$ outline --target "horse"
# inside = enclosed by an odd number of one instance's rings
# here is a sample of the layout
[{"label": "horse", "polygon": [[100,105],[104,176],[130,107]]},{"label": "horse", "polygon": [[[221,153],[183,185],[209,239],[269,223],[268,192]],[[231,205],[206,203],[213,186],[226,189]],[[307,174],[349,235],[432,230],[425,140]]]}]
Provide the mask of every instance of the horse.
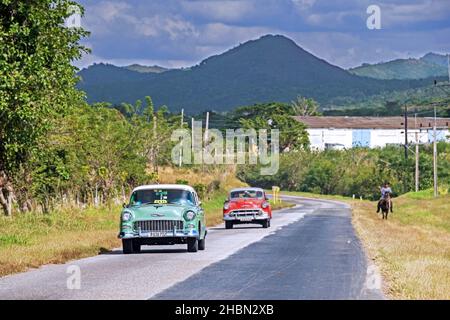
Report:
[{"label": "horse", "polygon": [[379,204],[382,214],[382,219],[388,219],[388,214],[390,210],[392,212],[391,202],[391,198],[389,193],[387,193],[384,198],[380,200],[380,204]]}]

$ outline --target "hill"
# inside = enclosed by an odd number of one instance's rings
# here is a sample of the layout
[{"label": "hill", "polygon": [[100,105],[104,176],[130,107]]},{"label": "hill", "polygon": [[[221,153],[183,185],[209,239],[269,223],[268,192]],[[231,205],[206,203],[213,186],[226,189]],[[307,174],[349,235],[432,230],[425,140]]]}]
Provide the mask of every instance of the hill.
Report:
[{"label": "hill", "polygon": [[363,98],[382,92],[421,86],[430,81],[402,81],[396,80],[382,81],[354,75],[345,70],[316,57],[303,49],[290,39],[279,35],[266,35],[256,40],[252,40],[238,46],[222,54],[207,58],[197,65],[186,69],[169,70],[161,73],[143,73],[104,64],[98,64],[82,70],[79,74],[83,80],[79,83],[79,88],[85,91],[89,102],[97,102],[106,101],[117,104],[123,102],[133,102],[148,95],[152,96],[156,106],[167,105],[173,111],[184,108],[187,113],[198,113],[205,110],[227,111],[239,106],[271,101],[290,102],[299,94],[316,99],[323,105],[335,97],[350,96],[356,98]]},{"label": "hill", "polygon": [[447,57],[444,55],[430,53],[419,59],[398,59],[387,62],[375,64],[363,64],[362,66],[351,69],[348,71],[356,75],[380,79],[421,79],[435,77],[442,77],[447,75]]},{"label": "hill", "polygon": [[169,69],[155,65],[153,66],[146,66],[138,64],[131,64],[133,65],[125,66],[124,68],[129,70],[138,72],[143,73],[161,73],[166,71],[169,70]]}]

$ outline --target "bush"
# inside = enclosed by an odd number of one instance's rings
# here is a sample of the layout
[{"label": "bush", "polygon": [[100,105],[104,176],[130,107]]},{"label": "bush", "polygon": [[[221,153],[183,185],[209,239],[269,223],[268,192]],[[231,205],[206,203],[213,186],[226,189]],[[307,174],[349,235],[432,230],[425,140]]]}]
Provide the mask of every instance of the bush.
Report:
[{"label": "bush", "polygon": [[196,191],[200,199],[204,199],[206,197],[207,191],[207,187],[206,185],[201,183],[196,183],[198,184],[194,184],[193,187]]}]

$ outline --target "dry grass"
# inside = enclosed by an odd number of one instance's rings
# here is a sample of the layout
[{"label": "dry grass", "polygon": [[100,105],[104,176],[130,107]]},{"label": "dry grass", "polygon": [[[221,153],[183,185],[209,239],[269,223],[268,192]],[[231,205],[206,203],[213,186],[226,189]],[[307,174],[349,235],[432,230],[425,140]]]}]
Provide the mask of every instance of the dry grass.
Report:
[{"label": "dry grass", "polygon": [[236,178],[235,173],[235,167],[227,165],[228,166],[204,166],[204,168],[198,167],[190,168],[190,169],[174,167],[164,167],[159,170],[160,182],[163,183],[175,183],[179,180],[187,181],[189,185],[201,184],[208,185],[215,181],[219,181],[221,189],[226,191],[232,188],[246,186],[246,184]]},{"label": "dry grass", "polygon": [[206,213],[207,226],[211,226],[216,225],[222,222],[223,216],[222,208],[229,190],[233,188],[248,186],[236,178],[235,173],[235,167],[225,166],[204,166],[203,170],[201,167],[189,169],[173,167],[167,167],[160,170],[160,176],[163,177],[163,183],[175,183],[179,180],[186,180],[190,185],[201,184],[208,185],[216,181],[220,181],[220,188],[206,196],[206,199],[201,199],[203,203],[203,207]]},{"label": "dry grass", "polygon": [[395,199],[395,212],[385,222],[375,213],[376,203],[353,201],[353,220],[356,229],[368,251],[369,255],[380,268],[384,279],[384,290],[388,297],[395,299],[450,299],[450,196],[442,196],[436,199],[425,198],[412,194]]}]

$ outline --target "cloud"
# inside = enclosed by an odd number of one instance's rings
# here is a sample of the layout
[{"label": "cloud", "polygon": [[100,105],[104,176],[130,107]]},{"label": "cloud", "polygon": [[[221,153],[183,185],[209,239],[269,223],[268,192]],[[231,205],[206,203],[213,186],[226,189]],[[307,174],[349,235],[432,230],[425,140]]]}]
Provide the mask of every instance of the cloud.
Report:
[{"label": "cloud", "polygon": [[179,17],[175,16],[167,16],[163,17],[159,16],[153,16],[140,19],[135,19],[133,22],[136,33],[145,37],[151,37],[162,36],[166,35],[172,40],[176,40],[182,37],[189,36],[198,36],[198,33],[194,25],[187,21],[186,21]]},{"label": "cloud", "polygon": [[427,21],[429,22],[448,18],[450,14],[450,5],[448,0],[427,0],[414,3],[402,3],[398,4],[392,3],[381,4],[382,24],[388,27],[394,27],[400,25],[409,25],[420,22]]},{"label": "cloud", "polygon": [[98,18],[99,18],[108,22],[112,21],[118,17],[123,16],[124,12],[129,9],[131,9],[131,6],[125,2],[117,2],[105,1],[101,1],[100,3],[95,6],[93,10],[95,10]]},{"label": "cloud", "polygon": [[293,4],[297,6],[298,8],[302,10],[311,8],[316,2],[316,0],[291,0]]},{"label": "cloud", "polygon": [[200,16],[209,20],[212,20],[224,22],[231,22],[239,20],[251,13],[257,10],[253,1],[245,0],[225,0],[211,1],[202,0],[198,1],[182,1],[181,6],[187,13]]},{"label": "cloud", "polygon": [[[412,55],[416,56],[429,51],[450,52],[450,2],[446,0],[341,0],[156,0],[149,1],[135,0],[106,0],[100,1],[78,0],[86,7],[86,15],[82,20],[82,25],[92,33],[88,41],[93,50],[94,57],[82,61],[107,61],[117,63],[147,62],[160,64],[164,66],[188,66],[197,63],[211,55],[221,53],[234,46],[269,33],[283,34],[294,39],[298,44],[314,54],[334,64],[344,67],[355,66],[363,62],[374,62]],[[366,26],[367,15],[366,10],[370,4],[377,4],[381,7],[382,30],[368,30]]]}]

